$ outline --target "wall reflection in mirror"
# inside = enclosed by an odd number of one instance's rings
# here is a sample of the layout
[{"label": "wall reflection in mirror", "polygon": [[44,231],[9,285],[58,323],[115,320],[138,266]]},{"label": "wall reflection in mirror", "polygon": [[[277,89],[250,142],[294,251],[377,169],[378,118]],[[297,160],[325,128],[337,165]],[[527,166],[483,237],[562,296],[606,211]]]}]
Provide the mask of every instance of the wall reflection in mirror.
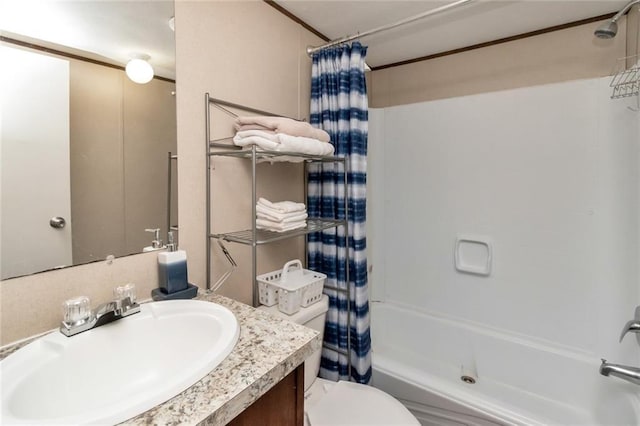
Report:
[{"label": "wall reflection in mirror", "polygon": [[[38,2],[9,0],[1,18],[0,71],[2,123],[1,130],[1,239],[0,251],[2,279],[105,259],[108,255],[123,256],[141,252],[152,244],[154,234],[145,230],[160,229],[159,238],[166,242],[168,228],[177,226],[175,71],[175,44],[171,19],[173,15],[173,1]],[[134,58],[144,57],[153,68],[155,77],[145,84],[136,83],[125,75],[124,65]],[[45,17],[50,28],[39,21]]]}]

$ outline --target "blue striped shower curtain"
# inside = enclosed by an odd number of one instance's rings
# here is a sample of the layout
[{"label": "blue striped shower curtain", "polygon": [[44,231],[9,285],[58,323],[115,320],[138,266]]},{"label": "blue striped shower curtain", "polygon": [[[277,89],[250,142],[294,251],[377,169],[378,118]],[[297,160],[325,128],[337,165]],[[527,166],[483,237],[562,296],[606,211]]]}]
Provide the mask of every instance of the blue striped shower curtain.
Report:
[{"label": "blue striped shower curtain", "polygon": [[[326,285],[347,289],[346,250],[349,249],[349,278],[351,289],[349,301],[345,294],[325,288],[324,292],[329,296],[330,303],[325,330],[325,342],[332,346],[347,350],[347,329],[350,328],[352,370],[349,377],[346,357],[328,349],[323,349],[320,376],[332,380],[348,380],[367,384],[371,379],[370,337],[365,225],[366,215],[366,163],[368,123],[368,105],[364,72],[364,60],[367,49],[355,41],[351,46],[345,45],[325,49],[313,55],[310,118],[311,124],[329,132],[337,156],[346,156],[347,172],[348,216],[349,238],[345,242],[345,231],[342,226],[308,236],[308,268],[327,274]],[[310,217],[344,219],[344,171],[341,164],[314,164],[309,167],[307,208]],[[347,302],[351,308],[351,322],[347,324]]]}]

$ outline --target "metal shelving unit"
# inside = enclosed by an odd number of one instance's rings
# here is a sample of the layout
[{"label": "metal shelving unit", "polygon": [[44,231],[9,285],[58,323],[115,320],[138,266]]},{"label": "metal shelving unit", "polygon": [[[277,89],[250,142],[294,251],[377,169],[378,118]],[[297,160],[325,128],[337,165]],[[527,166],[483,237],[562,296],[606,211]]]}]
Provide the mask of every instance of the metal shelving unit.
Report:
[{"label": "metal shelving unit", "polygon": [[[273,116],[279,115],[242,105],[233,103],[210,97],[209,93],[205,93],[206,155],[206,214],[207,256],[206,271],[207,289],[211,289],[211,258],[212,240],[216,239],[252,246],[253,307],[259,305],[257,274],[257,250],[258,246],[301,236],[340,226],[344,226],[347,242],[349,237],[348,226],[348,198],[347,187],[346,158],[331,156],[322,156],[302,154],[293,152],[260,151],[254,146],[249,149],[243,149],[229,143],[220,143],[231,138],[211,141],[211,106],[216,107],[233,116],[236,115],[226,108],[232,108],[260,115]],[[307,227],[282,233],[256,229],[256,204],[257,200],[256,181],[256,165],[261,160],[271,160],[281,156],[296,157],[304,161],[305,191],[306,195],[307,164],[320,162],[341,164],[344,171],[344,192],[343,197],[345,216],[345,220],[330,220],[314,218],[307,218]],[[211,186],[211,158],[216,156],[223,157],[232,157],[251,161],[252,189],[252,195],[251,228],[227,233],[212,233],[211,208],[212,203]],[[347,350],[325,344],[325,348],[347,356],[349,375],[351,370],[350,345],[350,326],[347,326]],[[346,299],[350,300],[350,289],[348,284],[347,289],[324,285],[326,289],[346,295]],[[346,268],[346,282],[349,283],[349,259],[347,249]],[[350,324],[350,303],[347,303],[347,324]]]},{"label": "metal shelving unit", "polygon": [[[255,145],[248,149],[243,149],[229,143],[220,143],[231,138],[211,141],[211,106],[216,107],[233,116],[237,116],[226,108],[232,108],[259,115],[272,116],[279,116],[272,113],[210,97],[209,93],[205,93],[206,155],[206,230],[207,240],[206,285],[207,289],[211,289],[211,258],[212,240],[216,239],[252,246],[253,307],[259,306],[257,275],[257,246],[305,235],[340,226],[344,226],[346,241],[349,237],[348,222],[348,203],[346,163],[346,158],[333,156],[324,156],[310,155],[291,152],[261,151],[257,149]],[[261,160],[268,160],[283,156],[300,158],[304,161],[305,191],[306,196],[306,180],[308,164],[320,162],[341,164],[344,171],[344,192],[343,196],[345,216],[345,220],[330,220],[314,218],[307,218],[307,227],[286,232],[275,232],[257,229],[256,224],[256,204],[257,200],[256,181],[256,165]],[[211,185],[211,158],[216,157],[233,157],[251,161],[252,194],[251,228],[227,233],[216,233],[212,232],[211,208],[212,204]],[[349,376],[351,372],[350,343],[350,326],[347,326],[347,351],[324,343],[324,347],[347,357]],[[346,289],[324,285],[326,289],[346,295],[346,299],[350,301],[349,258],[347,249],[346,258]],[[347,303],[347,324],[350,324],[350,303]]]}]

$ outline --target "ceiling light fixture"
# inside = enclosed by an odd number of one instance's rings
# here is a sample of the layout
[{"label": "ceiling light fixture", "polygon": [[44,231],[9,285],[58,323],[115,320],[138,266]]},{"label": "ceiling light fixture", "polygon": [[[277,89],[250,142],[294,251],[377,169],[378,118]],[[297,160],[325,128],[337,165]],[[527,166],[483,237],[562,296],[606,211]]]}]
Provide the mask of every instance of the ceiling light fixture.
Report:
[{"label": "ceiling light fixture", "polygon": [[152,67],[148,61],[151,58],[147,55],[141,54],[131,55],[132,59],[127,63],[125,70],[127,75],[133,82],[141,84],[145,84],[149,82],[154,76],[154,71]]}]

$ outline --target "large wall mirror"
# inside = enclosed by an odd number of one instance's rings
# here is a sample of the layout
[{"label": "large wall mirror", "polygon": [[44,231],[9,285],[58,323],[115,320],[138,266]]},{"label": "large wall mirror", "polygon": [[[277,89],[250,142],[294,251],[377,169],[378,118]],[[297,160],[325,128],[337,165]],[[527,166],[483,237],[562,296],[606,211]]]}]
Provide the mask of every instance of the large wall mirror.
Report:
[{"label": "large wall mirror", "polygon": [[[118,257],[142,252],[153,244],[154,234],[145,230],[160,229],[159,236],[165,243],[171,227],[177,239],[176,133],[174,11],[173,1],[106,1],[8,0],[3,2],[0,18],[0,72],[2,123],[0,127],[1,217],[0,273],[2,279],[105,259],[109,254]],[[134,82],[124,70],[131,59],[141,59],[152,66],[154,77],[145,83]]]}]

